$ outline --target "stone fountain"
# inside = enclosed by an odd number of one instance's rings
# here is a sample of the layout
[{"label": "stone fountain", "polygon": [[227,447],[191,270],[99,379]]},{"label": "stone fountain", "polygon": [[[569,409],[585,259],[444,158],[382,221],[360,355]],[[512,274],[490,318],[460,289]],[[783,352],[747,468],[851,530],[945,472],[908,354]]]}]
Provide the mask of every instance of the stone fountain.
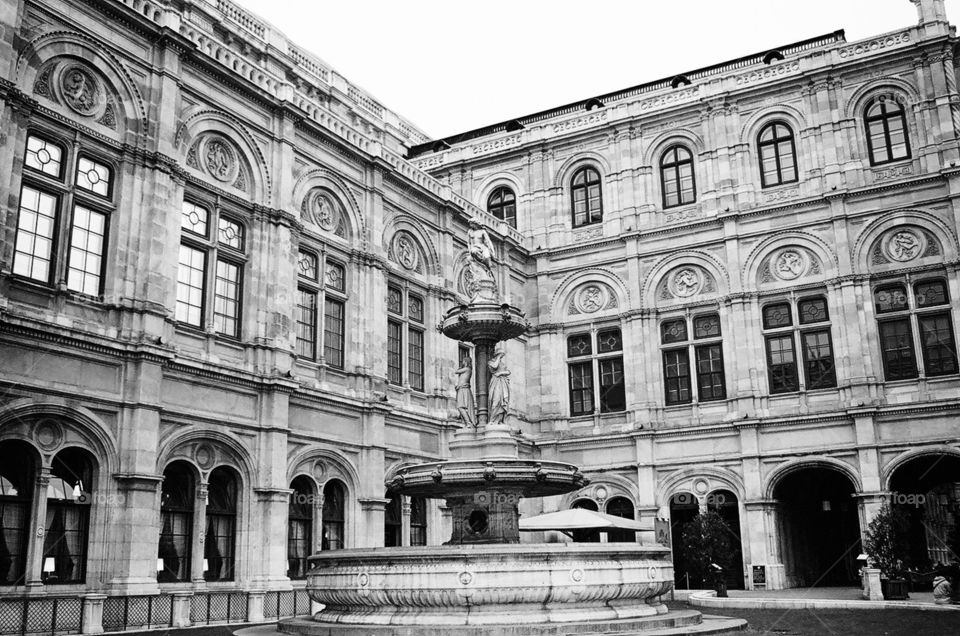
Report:
[{"label": "stone fountain", "polygon": [[445,336],[474,345],[477,372],[476,402],[472,392],[472,364],[463,359],[457,371],[457,406],[463,426],[450,442],[451,460],[401,466],[386,477],[388,489],[409,496],[444,499],[452,514],[452,535],[443,546],[351,549],[322,552],[311,557],[306,587],[312,599],[326,606],[311,619],[292,619],[281,623],[281,631],[314,636],[341,634],[524,634],[597,633],[685,627],[697,631],[701,616],[695,611],[669,612],[659,598],[673,587],[673,569],[668,548],[630,543],[519,543],[519,500],[577,491],[589,482],[575,466],[560,462],[519,459],[517,443],[507,424],[510,388],[503,342],[519,336],[529,327],[521,311],[497,298],[493,247],[485,229],[471,221],[466,265],[461,276],[470,302],[449,309],[439,326]]}]

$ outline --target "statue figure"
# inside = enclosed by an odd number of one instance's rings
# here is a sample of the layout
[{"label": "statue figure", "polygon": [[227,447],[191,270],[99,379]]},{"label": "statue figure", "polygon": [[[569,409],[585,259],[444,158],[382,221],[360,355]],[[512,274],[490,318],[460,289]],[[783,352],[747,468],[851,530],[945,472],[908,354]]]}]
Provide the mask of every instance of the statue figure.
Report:
[{"label": "statue figure", "polygon": [[477,427],[475,402],[472,387],[472,380],[473,368],[472,361],[468,353],[461,360],[460,367],[455,371],[456,381],[456,397],[457,409],[464,426],[468,426]]},{"label": "statue figure", "polygon": [[493,256],[494,247],[488,233],[475,218],[469,221],[469,229],[467,234],[468,240],[468,249],[469,253],[474,260],[481,264],[492,274]]},{"label": "statue figure", "polygon": [[495,352],[488,364],[491,374],[488,391],[488,425],[503,425],[508,411],[510,396],[509,378],[510,372],[506,365],[504,346],[502,342],[496,345]]},{"label": "statue figure", "polygon": [[461,288],[470,298],[470,303],[483,302],[497,302],[495,278],[492,269],[494,263],[493,254],[493,245],[488,233],[482,226],[477,219],[470,219],[469,224],[467,251],[468,260],[460,275],[461,279],[460,284]]}]

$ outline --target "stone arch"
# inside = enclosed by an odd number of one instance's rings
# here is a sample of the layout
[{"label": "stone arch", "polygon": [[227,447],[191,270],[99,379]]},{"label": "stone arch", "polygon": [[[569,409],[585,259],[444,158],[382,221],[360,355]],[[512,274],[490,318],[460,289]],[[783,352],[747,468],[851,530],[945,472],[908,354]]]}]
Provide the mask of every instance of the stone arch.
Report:
[{"label": "stone arch", "polygon": [[269,205],[271,198],[272,186],[266,159],[261,149],[243,122],[231,114],[210,108],[195,108],[183,115],[183,119],[175,135],[175,146],[178,150],[185,165],[189,163],[189,153],[195,142],[205,135],[218,135],[225,138],[234,145],[247,169],[253,182],[248,189],[241,188],[254,201]]},{"label": "stone arch", "polygon": [[935,239],[939,240],[943,253],[937,257],[944,262],[958,259],[958,244],[957,237],[953,229],[936,216],[924,211],[905,209],[890,212],[870,222],[857,237],[851,250],[851,257],[855,273],[868,273],[871,268],[871,255],[878,240],[888,231],[900,225],[918,227],[932,234]]},{"label": "stone arch", "polygon": [[393,257],[391,252],[398,235],[406,234],[414,240],[422,256],[423,268],[422,274],[429,276],[441,276],[439,257],[436,247],[420,223],[413,217],[404,213],[394,213],[385,220],[382,238],[382,245],[392,263],[400,263]]},{"label": "stone arch", "polygon": [[862,481],[856,468],[847,463],[835,458],[822,456],[823,457],[793,459],[782,463],[774,468],[764,479],[764,499],[773,500],[776,487],[783,478],[792,473],[809,468],[820,468],[833,469],[848,478],[853,485],[855,492],[862,492]]},{"label": "stone arch", "polygon": [[[636,507],[638,498],[636,485],[628,478],[622,475],[607,473],[601,473],[591,477],[590,484],[576,491],[562,495],[558,509],[563,510],[570,508],[574,502],[580,499],[589,499],[597,503],[602,512],[606,502],[615,497],[623,497],[631,501]],[[598,488],[603,488],[607,492],[603,498],[598,497]]]},{"label": "stone arch", "polygon": [[91,66],[111,84],[111,88],[120,96],[126,116],[126,124],[117,126],[122,135],[125,130],[127,141],[137,145],[137,138],[148,131],[147,110],[141,93],[136,82],[121,61],[96,39],[77,32],[65,30],[51,30],[39,35],[24,45],[16,62],[14,83],[26,93],[31,94],[40,69],[53,58],[63,56],[82,60]]},{"label": "stone arch", "polygon": [[[862,121],[865,107],[872,98],[884,92],[893,93],[899,95],[905,104],[918,104],[921,98],[917,90],[911,83],[896,77],[885,77],[860,86],[849,96],[843,109],[845,117],[855,119],[859,122]],[[913,123],[910,117],[908,123]]]},{"label": "stone arch", "polygon": [[943,455],[954,457],[960,459],[960,448],[947,445],[938,445],[919,448],[914,448],[901,453],[886,463],[881,469],[880,479],[881,487],[884,491],[890,490],[890,482],[897,470],[911,461],[920,457],[926,456]]},{"label": "stone arch", "polygon": [[[713,256],[705,252],[688,250],[669,255],[661,259],[650,271],[644,279],[640,289],[640,295],[642,306],[647,307],[657,307],[656,291],[668,273],[684,265],[693,265],[706,271],[716,281],[716,292],[709,295],[714,298],[730,293],[729,275],[724,266]],[[689,302],[699,301],[697,297],[690,297]]]},{"label": "stone arch", "polygon": [[333,478],[337,478],[344,483],[348,495],[354,501],[359,495],[359,486],[361,482],[358,472],[348,458],[338,452],[318,446],[309,446],[298,451],[288,459],[287,483],[292,482],[293,478],[299,475],[306,475],[311,477],[317,487],[318,492],[322,492],[323,488],[327,481]]},{"label": "stone arch", "polygon": [[160,441],[160,451],[157,458],[157,469],[159,474],[169,462],[178,459],[184,459],[195,465],[204,480],[214,468],[225,465],[230,466],[239,473],[241,488],[259,483],[256,465],[248,449],[236,438],[224,432],[192,426],[188,430],[175,432]]},{"label": "stone arch", "polygon": [[345,213],[347,226],[346,230],[347,238],[351,242],[359,240],[359,248],[366,250],[368,239],[366,221],[360,204],[353,191],[345,180],[333,171],[321,167],[304,170],[297,178],[293,188],[292,201],[299,214],[307,197],[313,190],[318,189],[329,191],[337,198]]},{"label": "stone arch", "polygon": [[[685,492],[699,498],[704,497],[717,490],[728,490],[734,493],[741,502],[745,497],[745,487],[741,476],[727,468],[706,466],[697,466],[672,472],[663,479],[658,481],[655,490],[656,502],[661,509],[661,513],[669,512],[670,499],[678,493]],[[705,485],[698,487],[700,481]]]},{"label": "stone arch", "polygon": [[506,186],[510,188],[515,194],[518,204],[522,195],[524,194],[523,182],[515,175],[509,172],[501,171],[490,175],[481,181],[475,190],[474,204],[483,211],[487,211],[487,200],[489,196],[497,187]]},{"label": "stone arch", "polygon": [[[608,176],[610,169],[609,163],[602,154],[592,151],[582,151],[566,159],[557,170],[554,179],[554,187],[559,188],[566,192],[569,191],[570,182],[575,172],[581,168],[586,166],[590,166],[594,168],[600,173],[601,182],[605,188],[608,181]],[[605,201],[607,196],[603,196]]]},{"label": "stone arch", "polygon": [[[744,290],[757,290],[760,270],[762,265],[766,263],[766,258],[778,249],[792,246],[800,248],[818,259],[820,264],[820,271],[810,268],[796,281],[797,285],[810,279],[803,277],[817,276],[822,280],[828,278],[839,269],[837,257],[831,250],[824,241],[812,234],[800,231],[786,231],[777,233],[768,237],[755,246],[748,255],[744,262],[741,284]],[[785,284],[794,284],[790,280]]]},{"label": "stone arch", "polygon": [[683,128],[676,128],[659,133],[653,138],[648,145],[643,157],[643,161],[641,165],[652,166],[659,182],[659,168],[661,156],[669,148],[675,145],[682,145],[688,147],[692,154],[695,168],[698,161],[698,156],[706,149],[702,137],[690,130]]},{"label": "stone arch", "polygon": [[[795,137],[795,140],[799,140],[801,131],[807,126],[805,114],[799,109],[788,104],[778,104],[767,108],[761,108],[750,116],[741,127],[740,141],[755,150],[759,132],[765,126],[776,121],[781,121],[790,127]],[[798,152],[798,160],[802,153]]]},{"label": "stone arch", "polygon": [[614,273],[602,268],[589,268],[569,275],[563,279],[553,292],[549,306],[548,322],[555,322],[560,320],[565,314],[574,293],[578,291],[580,287],[591,282],[599,282],[609,288],[615,296],[613,307],[603,307],[597,315],[606,316],[617,313],[630,306],[630,296],[628,287],[622,279]]},{"label": "stone arch", "polygon": [[0,439],[16,439],[25,441],[37,448],[45,462],[49,462],[55,454],[67,446],[78,446],[92,453],[97,460],[99,474],[110,475],[120,470],[118,446],[115,437],[105,423],[90,410],[78,404],[55,398],[45,398],[41,401],[23,397],[0,408]]}]

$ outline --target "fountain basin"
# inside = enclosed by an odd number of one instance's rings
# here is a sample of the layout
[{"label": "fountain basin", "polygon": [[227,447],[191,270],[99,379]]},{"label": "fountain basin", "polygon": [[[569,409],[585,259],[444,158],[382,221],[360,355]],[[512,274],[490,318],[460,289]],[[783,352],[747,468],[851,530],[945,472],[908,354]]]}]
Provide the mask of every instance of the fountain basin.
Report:
[{"label": "fountain basin", "polygon": [[469,305],[455,306],[446,312],[439,326],[442,332],[448,337],[456,340],[473,342],[482,341],[497,342],[517,338],[525,332],[528,326],[522,312],[517,308],[509,305],[490,302],[476,302]]},{"label": "fountain basin", "polygon": [[398,467],[386,480],[386,485],[392,490],[411,496],[423,496],[437,498],[446,497],[455,492],[472,492],[495,489],[511,491],[522,497],[541,497],[567,493],[583,487],[589,483],[576,466],[560,462],[510,459],[477,459],[473,460],[452,460],[423,463]]},{"label": "fountain basin", "polygon": [[556,623],[620,620],[666,613],[667,609],[658,598],[673,587],[673,569],[668,548],[627,543],[594,544],[562,543],[554,544],[464,545],[408,548],[379,548],[338,550],[311,556],[306,588],[312,599],[327,606],[313,618],[318,623],[353,625],[407,625],[440,626]]}]

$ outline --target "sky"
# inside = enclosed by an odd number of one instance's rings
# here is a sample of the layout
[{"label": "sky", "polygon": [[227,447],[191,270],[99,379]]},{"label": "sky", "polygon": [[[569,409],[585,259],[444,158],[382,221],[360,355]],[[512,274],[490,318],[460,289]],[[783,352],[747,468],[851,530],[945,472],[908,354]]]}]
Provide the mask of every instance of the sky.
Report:
[{"label": "sky", "polygon": [[[312,52],[388,108],[406,118],[434,139],[758,52],[844,28],[850,42],[913,25],[918,20],[915,6],[908,0],[490,0],[482,2],[450,0],[234,0],[271,23],[300,46]],[[949,20],[960,23],[960,0],[945,0]]]}]

